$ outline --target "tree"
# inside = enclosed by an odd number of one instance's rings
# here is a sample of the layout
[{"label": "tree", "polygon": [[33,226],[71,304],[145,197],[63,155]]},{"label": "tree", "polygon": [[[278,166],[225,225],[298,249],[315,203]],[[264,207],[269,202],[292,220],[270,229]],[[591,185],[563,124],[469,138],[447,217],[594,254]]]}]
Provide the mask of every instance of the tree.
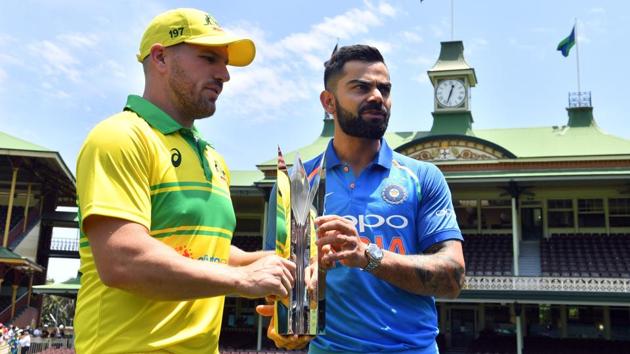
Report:
[{"label": "tree", "polygon": [[48,324],[56,327],[62,323],[64,326],[73,325],[73,321],[75,309],[75,299],[61,296],[51,295],[44,295],[42,307],[42,324]]}]

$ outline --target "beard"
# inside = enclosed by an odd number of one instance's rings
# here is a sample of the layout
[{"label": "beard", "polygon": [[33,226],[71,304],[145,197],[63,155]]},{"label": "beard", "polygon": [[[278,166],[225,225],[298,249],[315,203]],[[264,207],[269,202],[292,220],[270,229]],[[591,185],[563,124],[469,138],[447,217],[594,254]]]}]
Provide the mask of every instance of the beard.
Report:
[{"label": "beard", "polygon": [[211,116],[215,113],[216,107],[215,101],[208,100],[196,91],[194,82],[186,71],[185,71],[176,60],[173,64],[173,74],[169,77],[168,81],[172,94],[174,103],[176,104],[178,112],[184,117],[194,120]]},{"label": "beard", "polygon": [[[390,115],[390,111],[382,104],[376,103],[367,103],[359,107],[358,113],[356,115],[342,108],[335,96],[336,106],[336,112],[337,120],[342,131],[346,134],[355,137],[376,140],[382,138],[387,128]],[[367,120],[361,114],[367,110],[377,110],[383,112],[384,116],[384,119],[379,119]]]}]

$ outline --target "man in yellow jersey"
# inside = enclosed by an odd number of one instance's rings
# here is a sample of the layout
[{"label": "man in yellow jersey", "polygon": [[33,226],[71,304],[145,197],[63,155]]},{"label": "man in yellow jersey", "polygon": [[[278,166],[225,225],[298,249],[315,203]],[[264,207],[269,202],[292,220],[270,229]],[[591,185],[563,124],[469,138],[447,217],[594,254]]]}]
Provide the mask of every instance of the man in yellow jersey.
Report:
[{"label": "man in yellow jersey", "polygon": [[270,253],[242,251],[230,244],[235,224],[235,216],[229,193],[229,173],[221,156],[201,138],[193,123],[214,113],[216,101],[229,77],[227,65],[247,66],[255,57],[255,47],[250,39],[236,37],[224,32],[212,15],[193,9],[175,9],[154,17],[144,33],[137,58],[142,63],[146,79],[143,97],[130,95],[123,111],[99,123],[89,134],[81,150],[77,165],[77,186],[81,228],[80,254],[82,275],[75,320],[77,353],[218,353],[218,342],[225,294],[235,294],[247,297],[286,296],[293,285],[295,268],[293,264]]}]

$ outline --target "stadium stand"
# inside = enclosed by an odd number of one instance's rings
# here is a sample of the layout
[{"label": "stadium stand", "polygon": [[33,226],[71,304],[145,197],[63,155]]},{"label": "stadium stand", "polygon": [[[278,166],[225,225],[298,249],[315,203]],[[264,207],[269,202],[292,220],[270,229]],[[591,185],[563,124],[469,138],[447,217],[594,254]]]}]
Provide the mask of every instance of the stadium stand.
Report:
[{"label": "stadium stand", "polygon": [[580,234],[556,234],[541,242],[541,268],[543,276],[584,277],[615,277],[630,278],[630,234]]},{"label": "stadium stand", "polygon": [[513,252],[512,247],[512,236],[509,234],[470,234],[465,236],[465,241],[463,246],[466,263],[466,273],[469,275],[481,275],[508,276],[512,275]]}]

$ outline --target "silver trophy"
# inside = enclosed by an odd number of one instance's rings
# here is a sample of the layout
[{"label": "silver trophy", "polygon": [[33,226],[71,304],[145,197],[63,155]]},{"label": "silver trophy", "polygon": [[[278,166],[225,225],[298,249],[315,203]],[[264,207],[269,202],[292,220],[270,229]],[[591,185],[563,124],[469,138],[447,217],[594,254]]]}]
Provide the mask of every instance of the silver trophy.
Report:
[{"label": "silver trophy", "polygon": [[296,263],[296,274],[294,286],[287,299],[277,299],[274,307],[276,318],[275,329],[278,334],[287,335],[315,335],[323,333],[325,321],[325,272],[319,272],[318,263],[318,249],[315,243],[316,237],[314,222],[314,218],[323,212],[325,189],[325,168],[323,155],[318,166],[308,175],[298,154],[294,166],[289,173],[280,148],[278,149],[277,187],[276,250],[277,254]]}]

